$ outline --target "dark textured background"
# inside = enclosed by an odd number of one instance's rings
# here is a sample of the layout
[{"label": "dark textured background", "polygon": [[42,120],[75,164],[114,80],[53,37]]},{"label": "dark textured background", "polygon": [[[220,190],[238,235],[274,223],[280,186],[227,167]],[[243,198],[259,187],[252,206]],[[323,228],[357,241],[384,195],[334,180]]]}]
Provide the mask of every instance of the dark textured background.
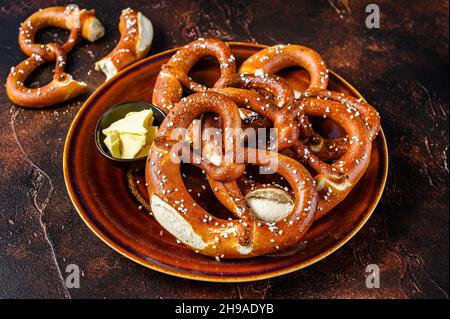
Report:
[{"label": "dark textured background", "polygon": [[[70,124],[87,95],[59,107],[42,110],[26,110],[13,106],[2,87],[0,101],[0,298],[25,297],[82,298],[126,297],[173,298],[335,298],[448,298],[449,273],[448,220],[448,57],[448,1],[391,1],[337,0],[267,1],[78,1],[82,7],[95,8],[98,16],[107,29],[107,36],[92,45],[82,41],[71,53],[68,69],[76,78],[89,82],[91,92],[103,81],[103,75],[93,71],[93,64],[113,47],[118,38],[117,21],[121,9],[131,6],[142,11],[155,25],[155,39],[150,54],[189,42],[199,36],[267,44],[298,43],[310,46],[322,54],[330,67],[356,86],[380,111],[390,153],[389,177],[383,198],[370,221],[348,244],[326,259],[306,269],[275,279],[243,284],[219,284],[195,282],[167,276],[137,265],[110,249],[92,234],[78,216],[67,195],[62,174],[62,156],[64,140]],[[10,68],[25,58],[17,44],[18,25],[39,8],[67,3],[63,1],[0,1],[0,79],[3,84]],[[82,269],[81,289],[65,289],[63,283],[66,266],[75,263]],[[381,11],[381,28],[369,30],[365,26],[365,6],[373,2],[379,4]],[[372,262],[381,267],[381,288],[369,290],[365,286],[365,266]],[[66,35],[51,29],[44,32],[38,39],[46,41]],[[50,67],[43,70],[37,79],[49,79]]]}]

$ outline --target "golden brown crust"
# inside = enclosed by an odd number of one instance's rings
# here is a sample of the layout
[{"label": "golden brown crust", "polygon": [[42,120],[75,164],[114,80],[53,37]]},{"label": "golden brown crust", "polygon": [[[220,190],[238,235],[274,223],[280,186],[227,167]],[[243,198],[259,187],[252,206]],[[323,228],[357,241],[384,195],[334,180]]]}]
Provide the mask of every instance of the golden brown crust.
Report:
[{"label": "golden brown crust", "polygon": [[290,147],[298,140],[299,134],[299,125],[292,113],[288,108],[279,108],[256,92],[243,89],[227,87],[227,88],[213,90],[228,97],[236,103],[240,108],[247,108],[272,121],[274,126],[277,130],[277,138],[276,149],[281,150]]},{"label": "golden brown crust", "polygon": [[97,62],[95,66],[96,70],[102,70],[106,75],[108,79],[113,76],[126,67],[143,58],[149,52],[153,36],[153,27],[149,19],[144,16],[141,12],[128,8],[123,10],[119,20],[119,29],[121,36],[119,41],[113,50],[107,55]]},{"label": "golden brown crust", "polygon": [[325,164],[312,155],[310,151],[306,148],[302,148],[298,153],[315,169],[318,174],[315,178],[319,192],[319,200],[316,217],[319,218],[327,213],[345,198],[363,175],[370,161],[371,147],[371,140],[369,130],[359,118],[349,116],[345,105],[332,101],[313,98],[306,98],[298,102],[298,107],[303,109],[307,116],[322,117],[325,115],[342,127],[346,131],[348,138],[348,147],[344,155],[331,165]]},{"label": "golden brown crust", "polygon": [[158,76],[154,87],[152,101],[153,103],[167,112],[181,99],[184,89],[194,92],[202,92],[206,90],[206,87],[195,82],[188,75],[190,70],[202,57],[209,56],[214,56],[218,61],[220,65],[221,75],[214,87],[219,88],[227,86],[236,74],[235,58],[232,54],[228,44],[219,40],[213,39],[199,39],[186,45],[176,52],[162,69]]},{"label": "golden brown crust", "polygon": [[21,26],[19,30],[19,36],[18,40],[20,47],[25,54],[30,56],[34,53],[40,56],[47,61],[55,61],[55,54],[48,46],[34,43],[35,35],[40,29],[51,26],[65,29],[71,31],[69,36],[62,48],[65,53],[69,52],[76,43],[79,34],[88,40],[90,31],[84,27],[90,24],[92,18],[95,18],[95,10],[80,10],[76,5],[71,5],[64,7],[51,7],[40,10],[31,15]]},{"label": "golden brown crust", "polygon": [[[70,75],[61,71],[55,72],[52,81],[46,85],[38,88],[29,88],[24,85],[27,78],[34,70],[46,61],[35,54],[28,58],[12,69],[7,79],[6,86],[6,91],[8,96],[13,103],[25,107],[38,108],[53,105],[68,100],[86,92],[88,86],[83,82],[79,82],[72,79]],[[61,68],[65,62],[65,58],[56,62],[56,68]]]},{"label": "golden brown crust", "polygon": [[284,68],[294,66],[299,66],[304,68],[309,72],[311,80],[310,81],[309,89],[315,88],[326,89],[328,84],[328,70],[323,59],[321,57],[316,51],[306,47],[298,45],[276,45],[262,50],[256,53],[243,62],[239,70],[239,73],[260,74],[274,74]]},{"label": "golden brown crust", "polygon": [[[66,61],[66,56],[76,43],[79,35],[88,39],[93,40],[102,35],[101,30],[103,28],[94,15],[94,10],[80,10],[75,4],[65,7],[53,7],[40,10],[29,17],[21,26],[19,33],[19,44],[23,52],[30,57],[12,68],[6,83],[6,92],[11,101],[19,106],[36,108],[50,106],[68,100],[86,92],[88,86],[83,82],[73,80],[71,75],[64,72]],[[55,43],[50,43],[43,45],[34,43],[35,34],[41,29],[50,26],[60,27],[71,31],[69,37],[63,46]],[[53,80],[47,85],[36,88],[25,87],[26,80],[32,72],[47,61],[55,63]],[[98,30],[93,30],[94,26]]]},{"label": "golden brown crust", "polygon": [[[221,67],[221,77],[213,88],[207,88],[192,81],[188,75],[190,69],[203,55],[215,55],[222,64],[230,54],[228,47],[218,40],[209,39],[195,41],[179,50],[162,69],[157,79],[153,94],[153,102],[169,113],[150,152],[146,175],[153,210],[158,210],[159,214],[177,214],[185,223],[185,229],[192,229],[193,241],[187,240],[160,216],[157,220],[185,244],[203,254],[219,258],[243,258],[270,253],[298,242],[313,221],[328,213],[348,195],[367,169],[370,159],[372,143],[380,129],[379,115],[373,107],[364,102],[337,92],[327,91],[328,71],[321,57],[311,49],[296,45],[276,46],[262,50],[245,61],[240,69],[241,74],[235,74],[228,68]],[[212,163],[223,150],[215,146],[212,136],[204,136],[206,129],[212,128],[224,131],[228,128],[238,129],[242,124],[239,116],[249,116],[252,112],[267,122],[264,127],[272,125],[277,131],[278,153],[248,148],[236,148],[235,152],[243,152],[245,164],[252,158],[260,166],[266,166],[268,160],[277,160],[276,172],[283,176],[290,185],[292,190],[281,189],[269,184],[257,184],[243,175],[244,165],[235,163]],[[240,220],[223,221],[211,215],[198,206],[185,189],[179,171],[179,165],[172,162],[169,155],[176,141],[169,139],[169,128],[180,127],[188,128],[189,142],[183,145],[182,152],[191,151],[193,132],[192,121],[201,115],[202,121],[202,156],[198,155],[194,164],[206,171],[209,184],[218,200]],[[306,92],[295,92],[286,81],[274,74],[284,67],[303,66],[310,74],[311,82]],[[323,138],[315,132],[308,117],[330,118],[345,131],[346,136],[333,139]],[[263,206],[253,206],[247,199],[256,189],[263,203],[280,196],[285,200],[286,206],[272,206],[279,211],[266,214]],[[201,92],[182,99],[183,90]],[[302,164],[308,165],[316,176],[312,177]],[[226,241],[220,236],[224,231],[227,235]],[[278,220],[273,223],[256,220]],[[215,113],[220,116],[213,116],[207,112]]]},{"label": "golden brown crust", "polygon": [[[317,194],[310,175],[304,167],[294,160],[284,156],[262,150],[248,149],[243,149],[245,159],[256,158],[258,165],[265,166],[277,161],[277,170],[287,181],[291,186],[294,192],[295,202],[294,209],[286,218],[278,222],[270,223],[260,222],[252,220],[250,216],[236,220],[223,220],[215,217],[202,209],[189,194],[182,181],[179,163],[175,163],[170,157],[172,147],[176,141],[170,139],[169,128],[173,126],[187,128],[192,120],[204,112],[218,112],[224,123],[232,123],[233,119],[238,112],[237,106],[223,95],[211,92],[206,93],[197,93],[178,103],[163,123],[159,131],[157,140],[153,144],[147,164],[146,173],[149,195],[151,199],[153,215],[177,238],[200,253],[218,258],[245,258],[273,252],[279,249],[286,248],[298,243],[312,224],[317,201]],[[190,238],[186,237],[187,227],[177,230],[171,227],[181,216],[182,222],[192,226],[193,232],[188,232]],[[239,192],[234,183],[223,183],[227,193],[235,194]],[[167,223],[164,219],[165,215],[170,214],[167,218],[173,224]],[[227,111],[220,111],[224,104]],[[190,239],[195,236],[195,240]]]},{"label": "golden brown crust", "polygon": [[378,134],[381,127],[380,118],[379,114],[374,107],[360,99],[355,98],[344,94],[332,91],[320,89],[310,89],[303,93],[303,97],[309,97],[335,101],[340,103],[346,106],[350,117],[357,117],[361,119],[370,131],[370,135],[372,142]]}]

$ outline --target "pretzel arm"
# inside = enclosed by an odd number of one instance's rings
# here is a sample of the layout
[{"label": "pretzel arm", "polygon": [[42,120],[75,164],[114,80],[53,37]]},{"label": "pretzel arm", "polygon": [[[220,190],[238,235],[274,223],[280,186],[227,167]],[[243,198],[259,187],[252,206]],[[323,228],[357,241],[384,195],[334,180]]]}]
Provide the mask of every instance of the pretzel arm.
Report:
[{"label": "pretzel arm", "polygon": [[[328,166],[330,170],[319,171],[319,174],[315,176],[316,185],[320,195],[318,207],[317,218],[319,218],[327,213],[345,198],[362,176],[369,165],[372,145],[370,137],[370,131],[359,118],[349,116],[345,105],[332,101],[313,98],[307,98],[300,102],[307,116],[323,116],[324,113],[344,129],[348,136],[348,147],[344,155],[334,163]],[[337,180],[333,177],[336,172],[343,174],[346,178]]]},{"label": "pretzel arm", "polygon": [[299,133],[299,124],[287,109],[286,110],[278,108],[255,92],[243,89],[227,87],[229,88],[217,89],[215,91],[228,97],[234,101],[239,107],[247,108],[257,113],[273,122],[277,135],[277,143],[276,148],[281,150],[290,147],[298,139]]},{"label": "pretzel arm", "polygon": [[[309,89],[315,88],[326,89],[328,84],[329,77],[328,73],[329,73],[324,61],[318,53],[311,49],[300,45],[277,45],[262,50],[256,53],[243,62],[239,70],[239,73],[246,73],[258,75],[265,74],[274,74],[282,69],[293,66],[300,66],[307,70],[310,76],[310,80]],[[301,92],[295,92],[297,96]]]},{"label": "pretzel arm", "polygon": [[380,118],[379,114],[375,108],[366,102],[362,99],[357,99],[353,97],[340,93],[332,91],[317,89],[312,89],[307,91],[302,95],[305,97],[314,97],[327,100],[330,100],[341,103],[347,107],[347,112],[353,116],[361,119],[368,128],[370,132],[370,137],[372,141],[375,139],[379,132],[381,127]]},{"label": "pretzel arm", "polygon": [[38,55],[34,54],[12,69],[7,79],[6,86],[6,91],[8,96],[13,103],[25,107],[37,108],[49,106],[75,97],[87,91],[87,84],[83,82],[74,81],[71,75],[64,72],[65,56],[61,50],[57,54],[57,59],[54,76],[51,82],[44,86],[37,88],[29,88],[25,86],[26,80],[33,71],[40,66],[46,61]]},{"label": "pretzel arm", "polygon": [[34,42],[36,33],[40,30],[46,27],[52,26],[65,29],[71,31],[71,33],[63,48],[66,53],[71,50],[77,40],[75,34],[81,34],[82,37],[92,42],[97,40],[103,36],[105,31],[103,26],[95,16],[95,10],[81,10],[75,5],[71,5],[64,7],[51,7],[43,9],[31,15],[21,26],[19,33],[19,44],[22,51],[30,57],[33,53],[39,55],[44,59],[48,61],[55,60],[54,52],[48,50],[48,47]]},{"label": "pretzel arm", "polygon": [[[104,35],[104,28],[96,17],[94,10],[81,10],[75,5],[69,5],[65,7],[52,7],[40,10],[29,17],[20,27],[18,41],[23,52],[30,57],[11,69],[6,82],[6,91],[9,98],[13,103],[25,107],[37,108],[53,105],[75,97],[87,91],[86,83],[73,80],[72,76],[64,71],[67,53],[73,48],[77,41],[79,35],[90,41],[95,41]],[[36,88],[26,87],[25,82],[32,72],[46,61],[55,63],[53,80],[49,84]],[[62,46],[55,43],[41,44],[35,43],[35,36],[38,31],[49,26],[57,27],[70,30],[70,34],[66,42]]]},{"label": "pretzel arm", "polygon": [[184,99],[179,102],[179,111],[169,113],[160,127],[158,131],[160,136],[169,136],[173,128],[182,128],[187,129],[193,120],[197,118],[203,113],[213,112],[219,115],[223,120],[223,144],[226,151],[223,160],[219,166],[209,163],[203,163],[208,175],[217,180],[224,181],[229,181],[238,178],[243,172],[245,168],[244,164],[233,163],[236,148],[240,143],[233,134],[233,129],[240,129],[241,123],[238,109],[234,103],[220,94],[210,92],[208,93],[196,93]]},{"label": "pretzel arm", "polygon": [[334,161],[340,158],[344,155],[347,150],[348,146],[348,137],[328,138],[323,138],[316,134],[315,138],[319,137],[317,141],[313,139],[307,141],[307,146],[321,161],[328,162]]},{"label": "pretzel arm", "polygon": [[206,90],[206,87],[197,83],[190,78],[188,74],[191,69],[202,57],[209,56],[213,56],[219,61],[221,75],[213,87],[224,87],[228,85],[236,72],[235,59],[227,43],[214,39],[199,39],[180,48],[162,68],[155,83],[152,99],[153,103],[167,112],[182,98],[183,88],[196,92],[202,92]]},{"label": "pretzel arm", "polygon": [[119,71],[141,59],[149,52],[153,37],[153,27],[151,21],[140,12],[128,8],[123,10],[119,20],[119,29],[121,36],[118,43],[112,51],[95,64],[95,69],[103,71],[108,79],[116,75]]},{"label": "pretzel arm", "polygon": [[[317,202],[317,193],[305,168],[292,159],[273,153],[263,151],[257,156],[259,165],[265,165],[276,157],[278,161],[278,172],[285,177],[294,190],[295,204],[292,212],[281,221],[270,223],[254,221],[249,223],[252,234],[250,243],[245,246],[241,245],[239,234],[242,234],[244,224],[241,220],[223,220],[215,217],[198,206],[183,185],[178,165],[167,159],[168,148],[153,144],[146,172],[146,179],[149,185],[148,189],[153,214],[158,222],[170,233],[183,243],[195,250],[205,255],[221,258],[246,258],[265,254],[289,247],[299,242],[311,225],[313,220]],[[256,150],[245,149],[246,157],[253,157]],[[306,184],[294,182],[297,180],[304,180]],[[165,176],[164,183],[161,183],[161,175]]]}]

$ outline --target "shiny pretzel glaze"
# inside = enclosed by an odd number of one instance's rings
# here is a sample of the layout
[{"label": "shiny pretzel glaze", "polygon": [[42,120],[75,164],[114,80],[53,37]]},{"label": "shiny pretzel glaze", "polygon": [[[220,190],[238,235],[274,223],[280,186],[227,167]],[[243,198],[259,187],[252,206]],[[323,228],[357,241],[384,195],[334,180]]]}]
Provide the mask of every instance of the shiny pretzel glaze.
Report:
[{"label": "shiny pretzel glaze", "polygon": [[372,141],[376,138],[381,128],[380,118],[379,114],[374,107],[360,99],[345,95],[346,94],[320,89],[310,89],[303,93],[303,97],[309,97],[335,101],[340,103],[346,106],[350,117],[357,117],[361,119],[370,131],[370,137]]},{"label": "shiny pretzel glaze", "polygon": [[149,51],[153,38],[153,26],[149,19],[140,12],[127,8],[122,11],[119,23],[119,29],[121,36],[119,41],[113,50],[95,64],[95,69],[98,71],[103,71],[108,79],[114,76],[121,70],[144,57]]},{"label": "shiny pretzel glaze", "polygon": [[[267,165],[272,157],[277,157],[278,163],[278,172],[290,183],[294,192],[295,204],[291,213],[283,220],[273,223],[268,223],[256,221],[251,218],[235,220],[224,220],[216,218],[198,206],[186,189],[182,180],[179,163],[175,163],[170,157],[173,144],[178,141],[170,140],[170,127],[186,127],[200,114],[206,112],[213,112],[219,114],[225,124],[232,122],[238,112],[237,106],[223,95],[211,92],[193,94],[178,103],[172,111],[173,115],[166,118],[161,126],[156,140],[151,149],[149,158],[147,162],[146,177],[152,211],[157,221],[169,232],[182,242],[198,252],[218,259],[225,258],[243,258],[256,256],[276,251],[283,248],[289,247],[299,242],[312,223],[317,202],[317,195],[311,176],[305,168],[294,160],[278,154],[260,150],[257,155],[253,154],[256,150],[244,148],[245,158],[256,156],[258,165]],[[229,179],[235,179],[241,175],[236,173]]]},{"label": "shiny pretzel glaze", "polygon": [[159,74],[156,81],[153,92],[152,102],[167,113],[181,98],[183,93],[183,89],[193,92],[202,92],[206,90],[206,87],[195,82],[188,75],[191,69],[202,57],[209,56],[214,56],[218,61],[220,65],[221,76],[213,87],[219,88],[227,86],[232,79],[236,72],[235,59],[227,43],[214,39],[203,39],[201,38],[186,45],[176,52],[166,64],[162,66],[161,72]]},{"label": "shiny pretzel glaze", "polygon": [[[362,176],[369,165],[371,152],[371,144],[370,133],[368,129],[360,119],[356,117],[350,117],[347,111],[347,107],[342,104],[333,101],[323,100],[315,98],[307,98],[298,102],[298,108],[303,110],[307,116],[318,117],[322,117],[325,115],[342,127],[346,132],[349,140],[348,147],[344,155],[334,163],[328,166],[324,169],[320,164],[316,165],[310,151],[306,147],[299,155],[303,156],[310,165],[318,174],[314,177],[319,194],[319,202],[315,218],[317,219],[326,214],[346,197]],[[336,180],[336,172],[342,174],[343,178]]]},{"label": "shiny pretzel glaze", "polygon": [[[298,45],[280,45],[262,50],[245,61],[237,74],[222,65],[231,54],[228,47],[220,41],[211,39],[200,39],[180,49],[160,72],[153,93],[153,102],[169,113],[150,152],[146,175],[153,213],[160,224],[187,246],[203,254],[219,258],[242,258],[266,254],[289,246],[299,241],[313,221],[328,213],[345,198],[364,174],[369,164],[372,144],[380,129],[379,113],[369,104],[344,94],[326,90],[328,82],[328,70],[319,55],[312,50]],[[245,154],[245,163],[257,153],[256,165],[267,166],[269,159],[278,159],[277,172],[285,178],[291,189],[269,184],[265,185],[256,183],[244,175],[244,164],[223,162],[224,155],[221,146],[217,146],[212,136],[204,135],[208,128],[224,133],[227,128],[241,128],[241,119],[255,115],[267,120],[264,127],[273,126],[276,130],[277,153],[237,146],[234,150]],[[179,170],[179,166],[170,159],[173,145],[178,141],[168,138],[170,130],[176,127],[189,128],[186,141],[182,148],[181,159],[187,159],[184,153],[191,150],[193,133],[192,120],[202,118],[202,156],[194,154],[195,164],[206,172],[209,184],[216,197],[238,220],[221,221],[199,207],[186,191]],[[203,55],[215,55],[221,65],[221,77],[213,88],[207,88],[191,80],[188,76],[189,71]],[[301,66],[309,72],[311,81],[308,89],[303,92],[294,91],[286,81],[273,74],[288,66]],[[330,118],[346,132],[345,136],[333,139],[323,138],[315,132],[309,120],[310,117]],[[183,90],[201,92],[182,98]],[[303,165],[307,165],[313,173],[313,178]],[[241,145],[242,140],[236,140],[232,142]],[[300,214],[301,206],[307,214]],[[224,137],[223,146],[227,143],[228,138]]]},{"label": "shiny pretzel glaze", "polygon": [[[79,35],[90,41],[94,41],[103,36],[104,28],[95,16],[94,10],[80,10],[73,4],[66,7],[53,7],[40,10],[29,17],[21,26],[19,33],[19,44],[23,52],[29,57],[11,70],[6,83],[6,92],[11,101],[18,105],[25,107],[46,107],[75,97],[87,91],[87,85],[83,82],[75,81],[70,74],[64,73],[64,67],[66,63],[66,56],[76,43]],[[35,35],[39,30],[49,26],[59,27],[71,31],[68,39],[63,46],[53,43],[43,45],[34,43]],[[25,86],[25,81],[32,72],[47,61],[55,63],[53,80],[46,85],[38,88],[29,88]]]},{"label": "shiny pretzel glaze", "polygon": [[276,149],[281,150],[290,147],[299,139],[299,124],[287,107],[281,109],[277,107],[267,99],[254,91],[236,88],[228,87],[226,88],[218,89],[214,89],[214,91],[224,95],[229,98],[241,108],[246,108],[255,112],[273,122],[273,126],[277,129],[277,138]]},{"label": "shiny pretzel glaze", "polygon": [[[226,96],[232,100],[239,108],[246,108],[259,114],[272,121],[274,126],[277,130],[277,134],[276,149],[281,150],[291,147],[298,139],[299,133],[299,125],[286,107],[281,109],[257,93],[253,91],[243,89],[228,87],[229,88],[214,89],[214,91]],[[241,212],[248,210],[245,198],[247,194],[242,194],[240,189],[236,180],[223,183],[212,178],[207,178],[212,190],[215,190],[214,194],[219,201],[236,216],[241,217]],[[210,117],[205,124],[205,127],[213,127],[215,123],[211,123]],[[216,155],[204,151],[204,156],[208,159]],[[251,77],[246,77],[247,84],[254,83]],[[205,141],[205,147],[215,144],[210,141]],[[282,95],[283,90],[279,90],[278,93]]]},{"label": "shiny pretzel glaze", "polygon": [[[278,139],[279,151],[291,146],[295,150],[303,161],[318,173],[315,179],[318,183],[319,190],[326,189],[325,193],[319,202],[318,212],[316,218],[320,217],[327,213],[347,195],[364,173],[370,161],[372,126],[358,117],[349,115],[348,106],[329,100],[308,98],[296,103],[295,108],[297,112],[286,108],[280,109],[270,104],[256,93],[246,90],[231,88],[223,88],[216,91],[229,97],[239,106],[246,106],[256,112],[272,121],[278,130]],[[346,149],[341,151],[334,164],[328,164],[321,160],[307,147],[298,140],[298,133],[295,129],[298,124],[294,119],[300,115],[313,116],[328,117],[344,128],[347,134]],[[223,205],[235,213],[241,207],[232,200],[232,196],[225,191],[221,191],[215,195]],[[224,190],[219,180],[208,179],[212,189],[217,188]],[[228,183],[228,188],[237,188],[237,183]],[[372,125],[380,127],[376,120]]]},{"label": "shiny pretzel glaze", "polygon": [[29,56],[33,54],[39,55],[47,61],[55,61],[54,51],[53,51],[45,45],[34,43],[35,36],[38,31],[46,27],[53,26],[71,31],[66,43],[62,46],[62,50],[67,53],[76,43],[78,35],[93,43],[104,35],[104,29],[100,22],[95,16],[95,10],[90,10],[80,9],[75,5],[69,5],[65,7],[51,7],[40,10],[30,16],[20,27],[18,40],[20,47],[25,54]]},{"label": "shiny pretzel glaze", "polygon": [[[310,75],[310,82],[309,89],[317,88],[322,89],[326,89],[328,84],[329,76],[329,72],[324,61],[318,53],[311,49],[300,45],[276,45],[262,50],[256,53],[243,62],[239,70],[239,73],[246,73],[259,75],[262,74],[274,74],[284,68],[294,66],[298,66],[302,67],[308,71]],[[297,94],[298,92],[293,92]]]}]

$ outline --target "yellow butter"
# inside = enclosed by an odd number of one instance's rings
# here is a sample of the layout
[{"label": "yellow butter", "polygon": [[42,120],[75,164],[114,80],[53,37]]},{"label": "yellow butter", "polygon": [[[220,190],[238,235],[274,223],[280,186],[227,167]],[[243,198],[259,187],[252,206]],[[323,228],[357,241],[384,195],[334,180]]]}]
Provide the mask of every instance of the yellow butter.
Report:
[{"label": "yellow butter", "polygon": [[138,112],[131,112],[127,114],[124,118],[113,123],[107,128],[103,130],[103,134],[107,135],[114,131],[121,133],[125,133],[145,135],[147,133],[147,129],[149,125],[150,119],[151,117],[151,124],[153,121],[153,114],[151,110],[145,110]]},{"label": "yellow butter", "polygon": [[127,159],[147,156],[151,145],[156,135],[158,127],[153,125],[153,114],[152,110],[144,110],[137,112],[130,112],[126,114],[124,118],[113,123],[101,132],[106,135],[105,144],[108,148],[112,156],[118,158]]},{"label": "yellow butter", "polygon": [[[148,128],[153,124],[153,111],[151,110],[143,110],[151,113],[145,117],[142,122],[143,127]],[[146,114],[147,113],[141,113],[144,111],[139,111],[141,112],[130,112],[126,114],[125,118],[130,117],[134,118],[139,117],[140,117]]]},{"label": "yellow butter", "polygon": [[136,156],[141,150],[145,145],[146,141],[146,136],[144,135],[140,135],[124,133],[120,134],[120,139],[122,147],[121,154],[120,158],[125,159],[135,158],[138,156]]},{"label": "yellow butter", "polygon": [[104,140],[104,143],[107,147],[113,157],[120,158],[120,153],[121,155],[120,148],[120,141],[119,134],[116,132],[111,132],[109,135],[108,134]]},{"label": "yellow butter", "polygon": [[139,153],[138,153],[136,157],[140,158],[138,157],[148,156],[149,151],[152,144],[156,136],[158,128],[157,126],[152,126],[148,128],[148,131],[146,137],[146,144]]}]

